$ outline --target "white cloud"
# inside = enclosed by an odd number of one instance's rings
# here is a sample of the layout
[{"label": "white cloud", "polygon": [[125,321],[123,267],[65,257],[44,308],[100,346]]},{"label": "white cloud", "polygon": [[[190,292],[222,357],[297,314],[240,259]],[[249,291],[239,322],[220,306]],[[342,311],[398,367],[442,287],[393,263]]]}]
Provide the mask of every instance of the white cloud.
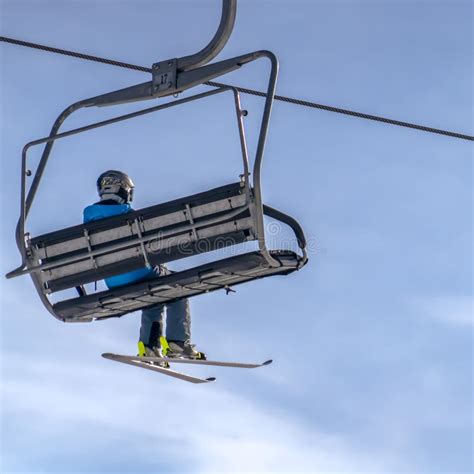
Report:
[{"label": "white cloud", "polygon": [[[61,364],[38,360],[26,367],[19,357],[10,357],[3,362],[8,369],[3,381],[3,415],[21,426],[25,421],[32,429],[36,438],[49,441],[41,443],[41,459],[52,457],[64,442],[63,435],[65,428],[77,438],[82,435],[91,443],[91,433],[97,434],[94,445],[126,441],[131,457],[149,459],[151,445],[157,447],[161,461],[180,462],[186,472],[208,473],[221,472],[247,473],[254,472],[379,472],[397,470],[391,461],[380,459],[379,453],[369,453],[364,457],[341,437],[323,433],[317,427],[293,417],[290,410],[281,411],[217,386],[194,386],[105,361],[108,365],[90,367],[80,363]],[[146,440],[146,443],[130,444],[130,440]],[[35,466],[25,465],[20,467],[29,471]]]}]

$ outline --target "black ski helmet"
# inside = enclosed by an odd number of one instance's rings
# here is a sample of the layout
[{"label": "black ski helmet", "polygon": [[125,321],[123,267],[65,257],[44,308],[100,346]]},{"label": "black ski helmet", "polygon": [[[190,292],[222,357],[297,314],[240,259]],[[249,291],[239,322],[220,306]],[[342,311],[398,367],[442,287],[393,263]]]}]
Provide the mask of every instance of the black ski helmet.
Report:
[{"label": "black ski helmet", "polygon": [[134,184],[129,176],[121,171],[113,170],[108,170],[100,175],[97,181],[97,187],[98,193],[101,198],[105,195],[111,195],[116,196],[125,203],[130,203],[133,199]]}]

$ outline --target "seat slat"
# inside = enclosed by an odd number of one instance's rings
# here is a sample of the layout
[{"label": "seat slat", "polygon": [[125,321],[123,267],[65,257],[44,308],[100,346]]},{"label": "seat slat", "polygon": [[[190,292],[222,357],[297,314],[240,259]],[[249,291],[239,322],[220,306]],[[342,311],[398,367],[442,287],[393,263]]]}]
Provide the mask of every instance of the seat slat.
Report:
[{"label": "seat slat", "polygon": [[[285,275],[298,269],[301,259],[298,255],[290,251],[271,251],[272,256],[281,262],[281,266],[277,268],[269,268],[263,256],[258,252],[251,252],[231,257],[145,282],[137,283],[127,286],[101,292],[96,294],[83,296],[60,302],[54,305],[54,309],[57,315],[67,321],[86,321],[108,317],[118,317],[131,312],[149,307],[158,303],[164,303],[224,288],[228,285],[234,286],[249,281],[274,275]],[[210,280],[204,276],[214,273]],[[111,303],[106,305],[107,297]],[[104,307],[108,310],[104,314]]]},{"label": "seat slat", "polygon": [[[99,255],[92,260],[87,252],[81,255],[81,259],[68,264],[61,265],[43,272],[41,277],[44,282],[51,282],[57,279],[91,270],[95,270],[96,266],[102,268],[120,261],[133,260],[139,259],[138,268],[130,268],[130,271],[145,266],[145,262],[143,258],[140,245],[132,242],[129,248]],[[242,231],[251,228],[252,222],[251,218],[246,218],[207,228],[198,231],[199,241],[203,241],[199,253],[225,247],[236,243],[235,235]],[[181,248],[184,257],[194,254],[191,247],[195,241],[194,236],[187,232],[178,236],[160,239],[153,239],[144,244],[150,260],[154,260],[153,255],[161,254],[159,263],[176,260],[178,256],[175,250]],[[238,238],[243,241],[246,237]],[[71,285],[78,286],[77,282]],[[52,260],[44,260],[47,262]]]},{"label": "seat slat", "polygon": [[144,219],[152,218],[160,215],[164,215],[183,210],[186,203],[193,207],[198,206],[222,199],[227,199],[233,196],[241,195],[242,189],[240,183],[233,183],[200,193],[131,212],[127,214],[115,216],[110,218],[94,221],[87,224],[81,224],[57,231],[52,232],[32,238],[31,243],[32,247],[37,247],[51,246],[69,240],[82,237],[84,227],[87,227],[90,233],[105,231],[126,224],[127,220],[140,216]]},{"label": "seat slat", "polygon": [[[108,277],[125,273],[144,267],[144,259],[141,257],[132,258],[115,262],[98,268],[94,268],[92,262],[89,263],[91,269],[81,272],[74,272],[73,274],[54,279],[48,278],[47,271],[39,274],[47,286],[47,292],[53,292],[60,291],[88,283],[101,280]],[[170,248],[167,252],[150,253],[148,256],[152,265],[156,265],[176,260],[212,250],[214,248],[222,248],[222,242],[235,245],[246,241],[248,237],[245,232],[240,231],[235,233],[230,233],[226,235],[214,237],[207,239],[205,247],[199,243],[203,241],[194,242],[190,242],[187,248],[177,247]]]}]

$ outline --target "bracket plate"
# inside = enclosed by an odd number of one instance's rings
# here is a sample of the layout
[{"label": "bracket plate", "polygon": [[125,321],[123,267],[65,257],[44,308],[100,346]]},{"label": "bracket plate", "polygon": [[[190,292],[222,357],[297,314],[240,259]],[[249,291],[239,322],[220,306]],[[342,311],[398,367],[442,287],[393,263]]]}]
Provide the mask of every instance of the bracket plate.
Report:
[{"label": "bracket plate", "polygon": [[167,90],[171,93],[176,90],[177,86],[177,65],[179,59],[176,58],[156,63],[152,65],[152,95],[160,93]]}]

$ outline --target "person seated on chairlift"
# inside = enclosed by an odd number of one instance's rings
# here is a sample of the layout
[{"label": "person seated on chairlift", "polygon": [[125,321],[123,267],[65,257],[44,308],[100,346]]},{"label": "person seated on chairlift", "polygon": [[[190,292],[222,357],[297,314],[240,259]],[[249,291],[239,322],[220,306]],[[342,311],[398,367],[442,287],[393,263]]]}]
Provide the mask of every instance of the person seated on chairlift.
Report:
[{"label": "person seated on chairlift", "polygon": [[[167,357],[181,357],[195,359],[206,359],[205,354],[196,350],[191,342],[191,313],[188,299],[183,299],[175,302],[164,304],[157,304],[142,311],[138,350],[140,356],[155,357],[162,357],[164,348]],[[97,181],[97,190],[100,197],[100,201],[85,208],[83,212],[84,223],[128,213],[133,211],[131,204],[134,192],[134,184],[128,175],[120,171],[108,170],[101,174]],[[143,268],[105,279],[106,286],[111,289],[170,274],[171,272],[164,264],[153,268]],[[163,336],[163,322],[166,307],[166,340]]]}]

